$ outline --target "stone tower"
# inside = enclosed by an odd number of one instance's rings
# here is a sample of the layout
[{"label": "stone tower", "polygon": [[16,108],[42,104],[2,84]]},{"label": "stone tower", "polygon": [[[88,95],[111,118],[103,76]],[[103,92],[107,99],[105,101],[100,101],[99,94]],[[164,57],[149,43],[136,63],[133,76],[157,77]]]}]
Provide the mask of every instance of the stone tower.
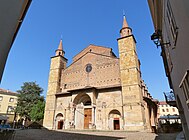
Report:
[{"label": "stone tower", "polygon": [[116,40],[118,40],[118,44],[120,61],[120,73],[122,89],[123,114],[124,128],[126,130],[144,130],[145,126],[144,112],[144,108],[142,103],[143,101],[143,97],[141,89],[141,78],[140,65],[136,51],[136,41],[132,33],[132,29],[128,26],[125,15],[123,18],[123,26],[120,32],[121,37]]},{"label": "stone tower", "polygon": [[49,77],[48,86],[47,94],[46,99],[46,104],[45,109],[44,120],[43,124],[46,128],[51,129],[53,129],[54,125],[54,116],[56,100],[56,95],[54,94],[61,92],[60,83],[61,85],[61,78],[62,70],[66,68],[67,60],[64,56],[65,53],[63,49],[62,41],[61,39],[57,50],[56,51],[55,56],[51,57],[51,61]]}]

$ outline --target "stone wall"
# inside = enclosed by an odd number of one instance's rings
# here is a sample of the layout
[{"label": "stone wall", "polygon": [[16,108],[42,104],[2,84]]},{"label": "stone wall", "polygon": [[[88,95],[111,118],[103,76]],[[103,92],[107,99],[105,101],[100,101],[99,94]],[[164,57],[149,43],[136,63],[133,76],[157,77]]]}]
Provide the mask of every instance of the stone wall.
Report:
[{"label": "stone wall", "polygon": [[130,36],[123,37],[118,39],[118,43],[120,59],[120,73],[122,89],[123,99],[125,124],[125,130],[132,130],[130,131],[137,130],[144,130],[145,128],[145,113],[143,103],[143,96],[141,88],[141,75],[140,71],[139,62],[136,51],[136,43],[133,35],[128,35]]},{"label": "stone wall", "polygon": [[122,117],[122,112],[121,91],[118,89],[106,89],[108,90],[103,90],[99,92],[98,92],[97,96],[96,105],[96,129],[105,130],[113,130],[113,118],[110,118],[110,113],[112,110],[116,110],[120,112],[121,115],[119,116],[120,120],[120,128],[122,129],[123,124]]},{"label": "stone wall", "polygon": [[[96,50],[95,54],[92,49],[91,52],[88,53],[84,55],[71,64],[71,65],[64,70],[62,72],[62,76],[61,80],[62,80],[61,86],[63,90],[65,89],[69,90],[70,89],[79,89],[87,86],[98,87],[109,86],[116,85],[120,85],[120,81],[119,64],[119,59],[115,57],[108,55],[97,54],[96,52],[102,51],[110,51],[110,49],[98,47],[96,47],[95,52]],[[86,65],[91,63],[92,67],[92,71],[88,73],[86,71]],[[90,49],[91,47],[87,48]]]}]

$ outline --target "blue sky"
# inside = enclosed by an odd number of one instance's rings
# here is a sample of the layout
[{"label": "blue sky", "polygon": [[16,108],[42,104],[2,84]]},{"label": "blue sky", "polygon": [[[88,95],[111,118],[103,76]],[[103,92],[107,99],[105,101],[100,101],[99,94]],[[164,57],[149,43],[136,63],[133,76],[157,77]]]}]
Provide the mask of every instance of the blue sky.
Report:
[{"label": "blue sky", "polygon": [[71,0],[59,0],[53,1],[37,0],[33,0],[10,52],[7,61],[0,87],[14,91],[19,90],[23,82],[32,81],[36,81],[44,90],[44,95],[46,96],[50,63],[50,57],[54,55],[62,35],[64,51],[66,52],[65,57],[69,60],[68,64],[72,62],[72,57],[90,44],[93,44],[102,46],[111,47],[118,57],[118,47],[116,39],[120,37],[119,32],[122,26],[123,14],[124,9],[126,16],[129,26],[133,29],[133,33],[137,41],[137,51],[141,64],[142,77],[147,85],[149,90],[153,97],[164,101],[163,92],[165,91],[169,91],[168,81],[165,75],[162,59],[160,55],[161,50],[156,48],[156,47],[150,39],[150,35],[154,32],[153,26],[148,6],[147,0]]}]

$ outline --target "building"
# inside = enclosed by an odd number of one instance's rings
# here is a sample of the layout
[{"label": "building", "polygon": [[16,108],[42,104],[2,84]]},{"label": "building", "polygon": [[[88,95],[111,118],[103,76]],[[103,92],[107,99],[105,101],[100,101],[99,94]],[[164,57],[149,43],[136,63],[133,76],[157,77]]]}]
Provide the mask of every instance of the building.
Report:
[{"label": "building", "polygon": [[43,125],[49,129],[87,129],[110,130],[126,130],[131,131],[146,130],[151,131],[155,129],[157,113],[157,100],[154,100],[148,91],[146,86],[141,78],[140,63],[136,51],[136,41],[132,32],[132,30],[128,25],[124,15],[123,26],[120,32],[121,37],[117,39],[118,43],[120,58],[117,58],[111,48],[104,47],[102,46],[90,45],[81,51],[80,53],[73,57],[73,61],[71,65],[67,66],[67,60],[64,56],[65,52],[64,52],[61,40],[55,56],[51,57],[51,62],[46,103]]},{"label": "building", "polygon": [[0,29],[1,33],[0,42],[0,83],[2,77],[5,65],[8,55],[8,54],[15,39],[21,25],[24,19],[26,13],[28,9],[31,2],[31,0],[20,0],[16,1],[2,0],[0,2]]},{"label": "building", "polygon": [[158,107],[158,120],[162,122],[160,123],[166,123],[166,120],[170,122],[171,124],[174,123],[181,123],[178,110],[177,107],[171,106],[164,101],[160,101]]},{"label": "building", "polygon": [[[16,116],[14,110],[17,105],[17,93],[9,91],[10,90],[5,90],[0,88],[0,119],[1,117],[0,122],[1,120],[5,120],[9,123],[12,123],[14,120]],[[0,123],[1,125],[1,121]]]},{"label": "building", "polygon": [[189,70],[189,56],[188,54],[189,50],[188,43],[189,21],[189,1],[187,0],[148,0],[149,5],[155,30],[155,33],[151,37],[151,38],[157,46],[160,46],[162,51],[161,55],[163,59],[166,75],[167,75],[170,87],[173,91],[176,101],[179,112],[181,118],[183,130],[185,134],[186,139],[189,139]]}]

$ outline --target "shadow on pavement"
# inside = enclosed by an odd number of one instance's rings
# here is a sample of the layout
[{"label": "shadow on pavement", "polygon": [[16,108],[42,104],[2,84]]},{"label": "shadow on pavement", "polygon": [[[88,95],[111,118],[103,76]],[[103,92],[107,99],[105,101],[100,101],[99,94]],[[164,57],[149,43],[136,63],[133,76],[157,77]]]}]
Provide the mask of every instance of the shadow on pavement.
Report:
[{"label": "shadow on pavement", "polygon": [[177,137],[178,133],[160,133],[156,134],[159,135],[155,137],[155,140],[176,140],[176,135]]},{"label": "shadow on pavement", "polygon": [[115,140],[124,139],[124,137],[119,137],[103,136],[88,134],[83,134],[68,132],[60,132],[51,130],[41,129],[24,129],[26,130],[21,130],[17,131],[12,139],[13,140],[25,140],[29,139],[36,140],[86,140]]},{"label": "shadow on pavement", "polygon": [[54,133],[60,133],[60,134],[65,136],[66,137],[71,139],[69,140],[74,140],[72,139],[77,140],[85,140],[83,139],[92,140],[115,140],[124,139],[124,137],[121,137],[117,136],[119,137],[104,136],[95,135],[89,134],[84,134],[74,133],[64,132],[60,132],[54,131]]}]

